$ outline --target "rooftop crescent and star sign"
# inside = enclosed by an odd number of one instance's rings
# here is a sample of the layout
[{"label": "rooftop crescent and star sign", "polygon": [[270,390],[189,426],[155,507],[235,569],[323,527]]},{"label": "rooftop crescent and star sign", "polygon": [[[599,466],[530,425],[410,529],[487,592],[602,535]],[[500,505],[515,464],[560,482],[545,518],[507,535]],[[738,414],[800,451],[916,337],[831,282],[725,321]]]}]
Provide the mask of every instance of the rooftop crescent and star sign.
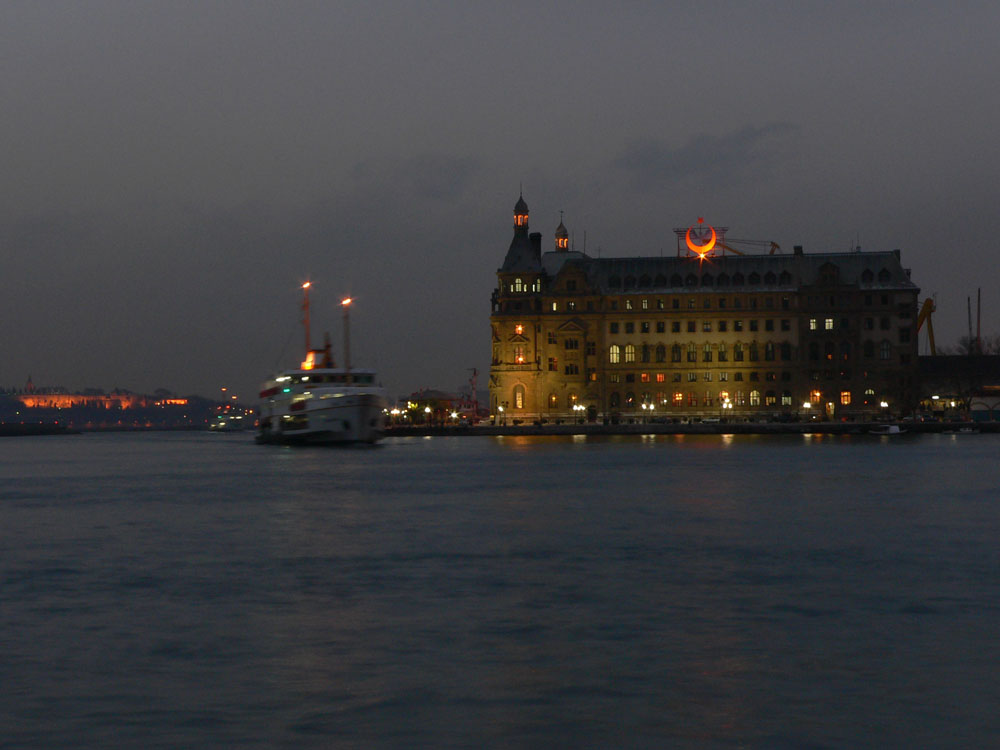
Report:
[{"label": "rooftop crescent and star sign", "polygon": [[707,225],[707,232],[705,227],[701,226],[704,221],[702,217],[698,217],[698,227],[689,227],[685,235],[685,240],[689,250],[703,259],[712,252],[716,244],[717,236],[714,227]]}]

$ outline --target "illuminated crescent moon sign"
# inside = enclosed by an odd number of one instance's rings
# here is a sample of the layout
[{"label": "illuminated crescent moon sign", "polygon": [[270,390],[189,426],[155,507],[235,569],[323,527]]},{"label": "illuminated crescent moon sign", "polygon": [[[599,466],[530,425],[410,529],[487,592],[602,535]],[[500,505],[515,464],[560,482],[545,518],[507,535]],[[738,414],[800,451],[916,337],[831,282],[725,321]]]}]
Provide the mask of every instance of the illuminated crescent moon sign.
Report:
[{"label": "illuminated crescent moon sign", "polygon": [[685,236],[687,246],[692,252],[702,257],[712,251],[716,243],[717,237],[714,227],[708,226],[711,233],[710,237],[706,243],[702,245],[698,245],[693,241],[691,236],[693,227],[689,227]]}]

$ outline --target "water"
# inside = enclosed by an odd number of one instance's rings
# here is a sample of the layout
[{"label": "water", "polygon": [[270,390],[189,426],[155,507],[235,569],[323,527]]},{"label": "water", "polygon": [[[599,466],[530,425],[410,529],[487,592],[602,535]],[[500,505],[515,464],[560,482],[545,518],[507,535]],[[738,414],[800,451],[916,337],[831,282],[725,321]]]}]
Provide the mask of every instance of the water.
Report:
[{"label": "water", "polygon": [[246,435],[156,433],[3,439],[0,446],[0,745],[6,748],[95,747],[641,747],[726,748],[988,747],[1000,745],[1000,462],[1000,436],[809,437],[437,438],[391,439],[378,449],[294,449],[254,446]]}]

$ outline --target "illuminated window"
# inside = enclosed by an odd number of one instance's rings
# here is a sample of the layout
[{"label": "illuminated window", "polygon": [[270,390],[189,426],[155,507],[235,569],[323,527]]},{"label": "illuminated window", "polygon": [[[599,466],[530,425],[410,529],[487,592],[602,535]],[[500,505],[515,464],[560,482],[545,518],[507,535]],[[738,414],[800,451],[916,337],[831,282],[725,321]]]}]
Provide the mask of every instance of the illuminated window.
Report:
[{"label": "illuminated window", "polygon": [[767,391],[765,394],[765,406],[773,406],[777,403],[776,393],[773,391]]},{"label": "illuminated window", "polygon": [[745,395],[743,391],[737,391],[735,398],[735,404],[738,406],[745,406],[746,401],[745,400]]},{"label": "illuminated window", "polygon": [[840,391],[840,403],[843,405],[851,405],[851,391]]},{"label": "illuminated window", "polygon": [[626,299],[625,302],[625,309],[628,310],[632,310],[633,308],[633,304],[631,299]]},{"label": "illuminated window", "polygon": [[550,409],[553,409],[557,407],[557,395],[554,393],[550,393],[548,399],[548,404]]},{"label": "illuminated window", "polygon": [[756,390],[752,390],[750,393],[750,406],[760,406],[760,392]]},{"label": "illuminated window", "polygon": [[513,398],[514,408],[519,409],[524,409],[525,390],[523,385],[518,385],[514,387]]},{"label": "illuminated window", "polygon": [[516,324],[514,327],[515,334],[520,335],[522,335],[524,331],[524,328],[523,324]]},{"label": "illuminated window", "polygon": [[706,391],[704,402],[704,406],[711,406],[713,399],[711,391]]},{"label": "illuminated window", "polygon": [[864,395],[864,403],[867,405],[874,402],[875,398],[875,394],[874,390],[869,388],[865,390]]},{"label": "illuminated window", "polygon": [[728,372],[720,372],[719,374],[719,378],[720,382],[723,382],[728,381]]},{"label": "illuminated window", "polygon": [[631,344],[627,344],[624,351],[625,357],[624,361],[627,363],[635,363],[635,347]]},{"label": "illuminated window", "polygon": [[809,319],[809,330],[817,330],[817,319],[813,318]]},{"label": "illuminated window", "polygon": [[834,318],[824,318],[824,329],[829,331],[834,329]]},{"label": "illuminated window", "polygon": [[661,383],[665,382],[665,374],[663,373],[657,373],[656,376],[656,382]]},{"label": "illuminated window", "polygon": [[822,394],[820,390],[811,390],[809,396],[811,403],[816,404],[820,403],[822,398]]},{"label": "illuminated window", "polygon": [[574,392],[567,395],[567,407],[571,409],[577,402],[577,396]]},{"label": "illuminated window", "polygon": [[525,362],[524,350],[523,346],[518,345],[514,347],[514,359],[515,363],[522,364]]},{"label": "illuminated window", "polygon": [[517,293],[524,292],[526,288],[521,278],[515,278],[513,286],[513,291]]},{"label": "illuminated window", "polygon": [[644,310],[648,310],[649,308],[649,300],[647,299],[642,299],[641,302],[641,309]]},{"label": "illuminated window", "polygon": [[790,391],[786,390],[782,392],[781,402],[782,406],[791,406],[792,402],[792,395]]},{"label": "illuminated window", "polygon": [[677,391],[673,393],[673,406],[683,406],[684,396],[683,392]]},{"label": "illuminated window", "polygon": [[645,372],[644,372],[640,374],[640,381],[643,382],[650,382],[650,378],[649,373]]},{"label": "illuminated window", "polygon": [[551,304],[551,309],[554,313],[558,311],[558,307],[557,302],[553,301]]},{"label": "illuminated window", "polygon": [[618,364],[620,361],[620,347],[616,344],[612,344],[609,349],[609,363],[614,364]]},{"label": "illuminated window", "polygon": [[707,382],[711,382],[713,378],[712,373],[713,372],[707,371],[703,374],[703,379]]},{"label": "illuminated window", "polygon": [[730,395],[728,391],[722,390],[724,391],[720,391],[718,396],[719,402],[723,404],[730,400]]}]

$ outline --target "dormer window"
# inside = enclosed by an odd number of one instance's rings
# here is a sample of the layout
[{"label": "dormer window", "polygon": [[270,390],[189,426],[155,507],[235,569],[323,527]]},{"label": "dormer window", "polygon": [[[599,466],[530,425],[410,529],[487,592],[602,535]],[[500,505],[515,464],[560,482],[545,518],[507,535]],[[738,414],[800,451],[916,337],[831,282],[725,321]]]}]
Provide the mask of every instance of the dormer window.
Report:
[{"label": "dormer window", "polygon": [[516,294],[525,291],[526,291],[526,286],[523,282],[521,278],[515,278],[513,285],[513,290]]}]

